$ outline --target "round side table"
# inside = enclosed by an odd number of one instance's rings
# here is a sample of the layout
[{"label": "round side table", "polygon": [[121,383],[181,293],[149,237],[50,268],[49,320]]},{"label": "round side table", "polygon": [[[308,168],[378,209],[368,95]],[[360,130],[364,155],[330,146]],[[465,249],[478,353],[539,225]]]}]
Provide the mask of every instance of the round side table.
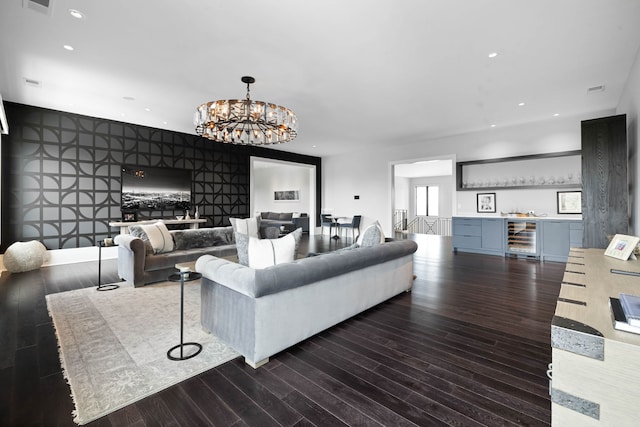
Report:
[{"label": "round side table", "polygon": [[[183,335],[184,311],[184,283],[190,281],[200,279],[202,275],[196,272],[180,272],[171,274],[168,278],[169,281],[180,282],[181,290],[180,326],[180,344],[177,345],[171,348],[167,351],[167,357],[171,360],[177,361],[189,359],[199,354],[202,350],[202,345],[195,342],[184,342]],[[191,354],[184,356],[184,347],[195,347],[197,350]],[[180,356],[173,356],[171,353],[179,348],[180,350]]]}]

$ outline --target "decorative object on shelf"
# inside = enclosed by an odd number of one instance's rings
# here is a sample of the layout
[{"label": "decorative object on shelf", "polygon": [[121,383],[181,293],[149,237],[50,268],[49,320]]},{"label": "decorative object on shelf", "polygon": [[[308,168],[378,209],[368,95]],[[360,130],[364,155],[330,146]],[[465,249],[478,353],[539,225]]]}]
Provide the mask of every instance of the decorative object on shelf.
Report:
[{"label": "decorative object on shelf", "polygon": [[582,191],[557,191],[557,208],[558,214],[582,214],[582,206],[581,199]]},{"label": "decorative object on shelf", "polygon": [[137,211],[122,211],[122,222],[134,222],[138,221],[138,218]]},{"label": "decorative object on shelf", "polygon": [[496,213],[496,193],[477,193],[477,213]]},{"label": "decorative object on shelf", "polygon": [[189,211],[187,211],[189,210],[185,211],[185,215],[184,219],[186,220],[190,220],[191,219]]},{"label": "decorative object on shelf", "polygon": [[196,206],[194,214],[194,218],[197,219],[199,219],[200,215],[199,210],[199,206]]},{"label": "decorative object on shelf", "polygon": [[604,253],[607,256],[627,261],[640,241],[640,237],[620,234],[616,234],[612,239],[610,243]]},{"label": "decorative object on shelf", "polygon": [[297,118],[294,112],[282,106],[261,101],[251,101],[250,96],[250,84],[255,83],[255,78],[248,76],[242,76],[241,81],[247,85],[246,100],[219,100],[205,103],[197,107],[194,117],[194,125],[197,134],[204,137],[218,142],[247,145],[264,145],[288,142],[294,139],[297,135]]}]

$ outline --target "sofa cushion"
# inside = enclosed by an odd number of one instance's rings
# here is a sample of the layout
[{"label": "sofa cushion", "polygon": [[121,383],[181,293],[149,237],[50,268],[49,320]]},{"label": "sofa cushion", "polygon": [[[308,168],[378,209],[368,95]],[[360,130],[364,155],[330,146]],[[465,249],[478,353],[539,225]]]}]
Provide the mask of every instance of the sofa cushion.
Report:
[{"label": "sofa cushion", "polygon": [[175,244],[175,249],[179,250],[195,248],[202,248],[212,246],[226,245],[235,243],[233,229],[232,227],[216,227],[212,228],[189,229],[183,230],[174,230],[170,231],[173,237]]},{"label": "sofa cushion", "polygon": [[175,264],[191,262],[204,255],[212,255],[220,258],[235,255],[236,247],[232,244],[230,245],[225,245],[179,250],[174,250],[173,252],[154,255],[146,257],[145,264],[145,271],[147,272],[171,269],[164,277],[168,277],[170,273],[174,272]]},{"label": "sofa cushion", "polygon": [[150,224],[142,224],[138,226],[144,231],[153,250],[154,254],[170,252],[174,250],[174,242],[172,236],[164,223],[160,221]]},{"label": "sofa cushion", "polygon": [[358,237],[357,242],[358,246],[364,247],[373,246],[385,242],[385,237],[381,227],[378,221],[376,221],[366,228],[362,234]]},{"label": "sofa cushion", "polygon": [[276,219],[280,220],[281,221],[292,221],[293,214],[292,212],[289,212],[285,213],[279,213]]},{"label": "sofa cushion", "polygon": [[252,218],[241,219],[239,218],[229,218],[230,223],[233,227],[234,232],[242,233],[248,235],[252,237],[259,238],[260,221],[260,217],[254,217]]}]

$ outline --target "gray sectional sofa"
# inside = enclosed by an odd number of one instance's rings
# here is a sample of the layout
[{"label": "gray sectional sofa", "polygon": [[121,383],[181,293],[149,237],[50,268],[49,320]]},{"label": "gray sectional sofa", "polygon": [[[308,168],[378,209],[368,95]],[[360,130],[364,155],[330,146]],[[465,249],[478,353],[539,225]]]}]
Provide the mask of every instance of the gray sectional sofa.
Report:
[{"label": "gray sectional sofa", "polygon": [[299,217],[294,217],[292,212],[260,212],[260,228],[263,229],[269,227],[274,227],[279,228],[283,226],[286,232],[290,232],[298,228],[302,228],[304,232],[309,233],[309,218],[306,213],[302,213]]},{"label": "gray sectional sofa", "polygon": [[203,328],[213,333],[245,357],[246,363],[255,368],[267,362],[269,357],[305,339],[411,288],[413,281],[413,254],[417,249],[417,244],[409,240],[399,240],[379,244],[299,259],[295,261],[257,270],[211,255],[201,256],[196,263],[196,271],[202,273],[201,299],[201,320]]},{"label": "gray sectional sofa", "polygon": [[114,241],[118,246],[118,273],[121,278],[137,287],[156,282],[166,281],[169,275],[176,272],[175,264],[195,261],[200,257],[207,254],[222,257],[236,255],[236,247],[233,229],[231,226],[223,227],[177,230],[169,230],[174,242],[174,251],[154,254],[152,248],[143,236],[139,237],[132,234],[122,234],[115,237]]}]

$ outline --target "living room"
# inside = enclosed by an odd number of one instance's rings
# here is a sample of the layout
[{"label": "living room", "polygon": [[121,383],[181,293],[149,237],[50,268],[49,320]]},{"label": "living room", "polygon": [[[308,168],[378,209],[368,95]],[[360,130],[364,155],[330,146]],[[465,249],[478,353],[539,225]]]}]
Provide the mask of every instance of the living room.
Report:
[{"label": "living room", "polygon": [[[87,250],[88,260],[96,260],[96,243],[116,233],[107,223],[120,219],[120,167],[124,164],[173,167],[194,170],[195,200],[209,226],[228,225],[228,217],[249,217],[264,209],[309,213],[312,234],[320,234],[319,215],[324,209],[340,216],[363,215],[363,227],[379,220],[386,235],[393,236],[394,189],[393,165],[450,157],[459,162],[581,150],[580,121],[626,113],[629,156],[629,234],[638,234],[640,193],[638,160],[640,104],[640,35],[636,27],[638,8],[633,1],[616,0],[606,5],[591,1],[560,6],[548,1],[536,6],[495,1],[485,8],[463,2],[393,5],[389,2],[301,6],[283,1],[279,25],[297,35],[283,54],[272,43],[242,55],[255,37],[226,35],[240,31],[226,21],[243,22],[264,29],[261,17],[273,15],[273,10],[241,1],[238,6],[189,4],[178,15],[186,28],[195,15],[208,15],[215,24],[198,21],[201,28],[218,25],[219,39],[229,38],[229,46],[194,31],[186,38],[199,47],[182,57],[179,47],[190,43],[151,25],[142,23],[139,31],[130,21],[146,16],[136,5],[128,18],[120,15],[126,6],[90,6],[83,21],[68,17],[68,9],[83,9],[78,2],[59,0],[48,14],[22,7],[18,1],[1,6],[2,58],[8,69],[0,78],[0,91],[7,111],[9,135],[2,135],[2,252],[13,242],[34,239],[44,242],[48,250]],[[273,147],[229,146],[196,137],[189,117],[199,103],[219,98],[243,98],[245,89],[239,78],[247,72],[257,77],[250,96],[286,105],[297,112],[301,130],[296,140]],[[285,165],[305,170],[309,181],[276,183],[263,193],[256,194],[254,161],[276,164]],[[519,207],[554,214],[555,198],[528,206],[513,201],[513,190],[498,191],[498,211]],[[450,198],[454,215],[476,211],[475,192],[454,191]],[[551,275],[540,284],[561,276],[554,265],[510,264],[519,274]],[[236,61],[224,67],[208,66],[201,53],[208,49]],[[300,202],[273,201],[272,190],[302,190]],[[439,298],[428,289],[424,275],[415,299],[427,306]],[[356,32],[347,22],[371,8],[371,21]],[[420,257],[437,248],[447,251],[449,247],[427,240],[420,242]],[[92,25],[100,29],[95,38],[105,43],[92,46],[81,39]],[[463,260],[469,268],[483,268],[481,259],[446,257],[446,262]],[[121,19],[128,30],[114,36],[113,47],[105,41]],[[295,383],[296,376],[278,362],[271,369]],[[62,58],[51,52],[64,42],[77,45]],[[3,363],[4,383],[12,383],[15,365]],[[129,46],[129,38],[147,39],[121,55],[115,48]],[[184,64],[183,69],[161,70],[167,61]],[[432,41],[451,37],[451,46],[445,50]],[[287,30],[260,44],[288,39]],[[367,61],[357,59],[358,49],[366,47]],[[323,56],[330,65],[327,69],[316,67]],[[312,43],[300,25],[319,38]],[[396,315],[383,314],[378,321],[393,321]],[[440,105],[420,106],[433,97]],[[382,30],[392,21],[396,34]],[[455,36],[465,25],[469,28],[464,37]],[[395,62],[396,71],[388,74],[388,62]],[[1,303],[13,301],[5,290]],[[438,63],[450,64],[441,70],[435,75]],[[117,282],[116,274],[107,270],[107,277]],[[409,54],[394,47],[407,44]],[[166,22],[166,15],[159,15],[155,22]],[[145,30],[155,37],[137,37]],[[495,34],[490,27],[503,22]],[[517,56],[525,51],[530,57],[526,60]],[[319,344],[308,342],[305,352]],[[236,367],[225,373],[239,375]],[[498,57],[487,57],[495,48]],[[335,25],[335,34],[325,29]],[[445,275],[460,275],[453,269]]]}]

